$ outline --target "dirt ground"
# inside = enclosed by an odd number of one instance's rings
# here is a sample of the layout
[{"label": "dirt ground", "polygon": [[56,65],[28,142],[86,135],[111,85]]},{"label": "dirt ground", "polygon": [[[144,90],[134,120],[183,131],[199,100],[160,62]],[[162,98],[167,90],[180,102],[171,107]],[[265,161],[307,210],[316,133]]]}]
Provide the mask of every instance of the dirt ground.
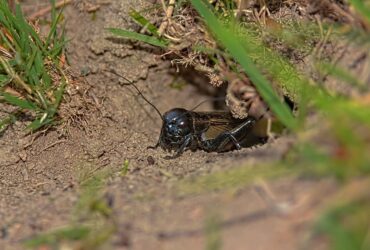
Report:
[{"label": "dirt ground", "polygon": [[[80,180],[85,175],[90,175],[108,169],[111,173],[103,192],[109,195],[115,220],[119,228],[106,249],[205,249],[209,238],[204,228],[211,215],[217,215],[222,249],[242,250],[249,249],[292,249],[307,248],[310,237],[310,230],[316,214],[325,198],[321,195],[335,192],[335,181],[286,176],[280,179],[230,190],[209,191],[196,194],[181,194],[175,190],[179,182],[219,171],[225,171],[247,166],[252,169],[259,163],[277,161],[283,157],[294,138],[284,136],[259,147],[220,154],[200,151],[186,152],[179,158],[172,160],[163,159],[168,154],[159,149],[151,150],[146,147],[156,144],[162,122],[156,114],[132,89],[119,85],[118,78],[101,70],[114,68],[117,72],[136,82],[145,95],[163,112],[174,107],[190,108],[206,98],[197,87],[188,82],[182,90],[171,88],[171,83],[178,80],[173,67],[160,59],[160,53],[147,46],[134,46],[124,40],[114,38],[104,29],[110,27],[129,27],[133,25],[127,14],[130,6],[137,6],[137,0],[123,0],[104,5],[94,14],[82,11],[75,5],[68,5],[65,10],[65,18],[67,26],[67,36],[71,39],[67,52],[69,63],[76,74],[89,72],[85,78],[86,84],[81,91],[86,101],[86,108],[81,108],[71,124],[43,133],[24,136],[24,123],[18,122],[3,134],[0,141],[0,249],[24,249],[22,242],[40,233],[67,225],[72,219],[75,207],[81,193]],[[289,207],[285,212],[277,212],[266,197],[266,190],[271,191],[275,204]],[[129,171],[124,177],[119,174],[125,160],[129,160]],[[213,109],[210,105],[203,105],[202,110]],[[318,243],[317,249],[326,247]]]}]

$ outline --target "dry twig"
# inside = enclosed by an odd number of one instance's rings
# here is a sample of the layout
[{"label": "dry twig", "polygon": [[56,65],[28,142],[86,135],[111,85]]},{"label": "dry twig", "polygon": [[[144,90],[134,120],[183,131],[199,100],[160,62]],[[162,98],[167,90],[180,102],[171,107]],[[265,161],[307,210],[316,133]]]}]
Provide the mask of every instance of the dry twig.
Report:
[{"label": "dry twig", "polygon": [[[45,15],[46,14],[51,11],[52,7],[51,6],[47,6],[49,7],[44,8],[29,16],[29,20],[32,21],[33,21],[40,17]],[[60,0],[60,1],[56,3],[55,7],[58,8],[59,8],[63,7],[72,2],[72,0]]]}]

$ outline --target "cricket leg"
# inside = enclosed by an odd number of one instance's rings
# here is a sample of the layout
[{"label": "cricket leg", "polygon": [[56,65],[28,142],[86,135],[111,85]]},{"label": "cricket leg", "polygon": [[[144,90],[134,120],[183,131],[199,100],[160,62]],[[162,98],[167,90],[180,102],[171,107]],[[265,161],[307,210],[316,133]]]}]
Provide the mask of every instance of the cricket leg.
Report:
[{"label": "cricket leg", "polygon": [[147,149],[157,149],[160,145],[160,138],[157,143],[153,146],[148,146]]},{"label": "cricket leg", "polygon": [[192,140],[192,136],[191,135],[187,135],[189,136],[186,136],[183,143],[180,147],[176,152],[174,155],[170,156],[166,156],[165,159],[173,159],[177,158],[182,155],[182,154],[186,149],[188,147]]},{"label": "cricket leg", "polygon": [[163,133],[161,129],[161,132],[157,142],[154,146],[148,146],[147,149],[156,149],[160,146],[161,142],[162,134]]}]

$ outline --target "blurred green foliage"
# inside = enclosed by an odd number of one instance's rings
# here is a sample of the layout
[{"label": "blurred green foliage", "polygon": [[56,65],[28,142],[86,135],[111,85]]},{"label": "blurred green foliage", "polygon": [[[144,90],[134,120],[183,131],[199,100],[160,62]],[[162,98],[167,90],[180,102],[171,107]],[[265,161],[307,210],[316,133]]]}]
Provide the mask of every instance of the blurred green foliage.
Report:
[{"label": "blurred green foliage", "polygon": [[111,209],[113,198],[103,192],[106,180],[112,174],[108,171],[90,172],[97,167],[92,166],[84,166],[80,175],[80,183],[81,191],[76,206],[75,204],[72,220],[68,222],[68,226],[62,228],[49,231],[36,236],[24,242],[25,247],[36,249],[40,249],[40,247],[49,247],[52,249],[79,249],[83,250],[98,249],[105,249],[110,239],[117,229],[116,222]]}]

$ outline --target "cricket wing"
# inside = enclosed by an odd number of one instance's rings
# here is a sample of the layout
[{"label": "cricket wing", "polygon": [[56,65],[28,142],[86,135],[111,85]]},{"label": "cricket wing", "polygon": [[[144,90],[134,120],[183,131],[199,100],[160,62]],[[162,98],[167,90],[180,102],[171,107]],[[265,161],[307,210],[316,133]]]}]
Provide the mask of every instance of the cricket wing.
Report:
[{"label": "cricket wing", "polygon": [[200,115],[204,116],[203,119],[199,119],[198,122],[207,124],[208,125],[204,127],[208,128],[203,132],[202,137],[207,140],[216,138],[219,135],[225,132],[233,130],[235,128],[245,121],[241,119],[237,119],[233,118],[231,114],[227,112],[219,112],[215,113],[209,112],[211,113],[204,113]]}]

